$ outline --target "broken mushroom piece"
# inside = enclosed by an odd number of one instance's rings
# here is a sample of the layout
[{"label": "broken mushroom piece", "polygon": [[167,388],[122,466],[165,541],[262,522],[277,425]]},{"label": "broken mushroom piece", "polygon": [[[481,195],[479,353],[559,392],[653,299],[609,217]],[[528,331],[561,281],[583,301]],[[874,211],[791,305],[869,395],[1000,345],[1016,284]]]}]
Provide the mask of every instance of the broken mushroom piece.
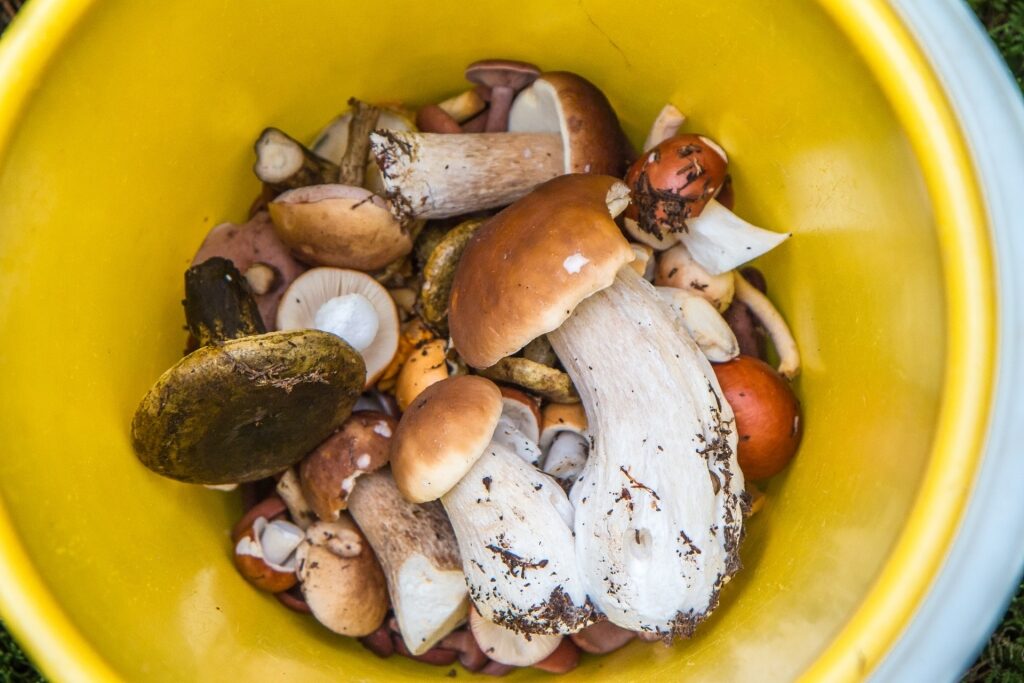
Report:
[{"label": "broken mushroom piece", "polygon": [[527,464],[512,451],[492,438],[502,413],[502,397],[497,386],[482,377],[466,375],[447,379],[431,386],[416,398],[402,417],[391,450],[392,473],[405,499],[418,504],[440,498],[455,531],[471,599],[484,618],[521,633],[570,633],[584,627],[593,617],[592,607],[581,584],[571,533],[572,509],[566,496],[554,480]]},{"label": "broken mushroom piece", "polygon": [[465,77],[471,82],[488,88],[490,95],[490,108],[488,109],[484,132],[505,132],[508,128],[509,113],[516,94],[536,80],[540,74],[539,68],[532,64],[510,60],[492,60],[477,61],[466,68]]},{"label": "broken mushroom piece", "polygon": [[365,366],[361,356],[337,336],[312,329],[244,337],[202,347],[181,360],[158,379],[138,405],[131,427],[132,444],[141,462],[158,474],[189,483],[212,484],[238,483],[267,478],[293,465],[346,420],[364,384]]},{"label": "broken mushroom piece", "polygon": [[293,189],[278,196],[269,205],[269,213],[278,235],[298,259],[314,265],[333,266],[368,271],[379,269],[409,253],[413,247],[409,230],[396,219],[386,201],[369,190],[348,185],[326,184]]},{"label": "broken mushroom piece", "polygon": [[405,133],[380,129],[371,135],[371,146],[382,172],[387,194],[399,215],[420,218],[442,218],[509,204],[539,184],[564,173],[587,173],[619,175],[632,154],[613,108],[595,86],[578,75],[566,72],[545,73],[515,99],[509,115],[509,132],[455,135]]},{"label": "broken mushroom piece", "polygon": [[479,374],[497,382],[510,383],[524,388],[548,401],[556,403],[579,403],[579,397],[569,376],[559,369],[522,357],[509,356],[501,359],[493,365],[479,370]]},{"label": "broken mushroom piece", "polygon": [[[449,319],[455,346],[471,366],[487,367],[544,332],[579,390],[593,441],[583,473],[572,489],[576,551],[592,601],[613,623],[630,630],[656,632],[664,636],[687,635],[716,607],[720,589],[739,568],[738,546],[742,533],[743,477],[736,460],[732,415],[709,363],[688,335],[680,334],[677,320],[651,285],[626,266],[634,255],[613,219],[627,204],[628,190],[620,181],[606,176],[569,175],[549,181],[490,220],[472,238],[456,272]],[[489,287],[476,286],[486,272]]]},{"label": "broken mushroom piece", "polygon": [[361,477],[349,499],[350,512],[374,550],[385,573],[391,602],[405,645],[413,655],[420,655],[431,649],[465,619],[469,599],[455,534],[441,504],[433,502],[418,505],[406,501],[400,493],[389,471],[381,470]]},{"label": "broken mushroom piece", "polygon": [[278,495],[284,502],[287,507],[290,516],[295,525],[304,530],[319,518],[305,497],[297,471],[294,467],[290,467],[282,473],[276,484],[275,489]]},{"label": "broken mushroom piece", "polygon": [[297,278],[288,289],[278,309],[277,324],[278,329],[317,329],[334,334],[347,342],[362,355],[366,366],[365,387],[371,387],[391,362],[398,348],[399,326],[397,309],[387,290],[367,274],[354,270],[322,267],[309,270]]},{"label": "broken mushroom piece", "polygon": [[306,530],[305,537],[296,550],[297,572],[303,596],[315,618],[334,633],[355,637],[366,636],[376,631],[384,619],[388,608],[388,599],[384,575],[373,553],[362,534],[346,514],[336,521],[315,523]]},{"label": "broken mushroom piece", "polygon": [[338,182],[339,173],[338,165],[319,156],[277,128],[270,127],[263,131],[254,146],[257,158],[253,168],[255,175],[270,188],[271,192],[275,194],[300,187]]},{"label": "broken mushroom piece", "polygon": [[656,275],[653,284],[686,290],[707,300],[714,305],[719,312],[724,313],[732,302],[735,290],[735,282],[732,271],[716,275],[710,274],[694,260],[684,244],[677,244],[658,255]]},{"label": "broken mushroom piece", "polygon": [[471,607],[469,611],[469,626],[475,640],[485,655],[492,660],[507,665],[524,667],[533,665],[545,659],[556,649],[564,637],[560,634],[549,635],[522,633],[491,622],[482,617],[476,609]]},{"label": "broken mushroom piece", "polygon": [[734,276],[735,282],[735,299],[746,305],[755,318],[761,322],[771,339],[779,358],[778,372],[787,379],[792,379],[800,373],[800,356],[796,342],[785,320],[769,299],[763,293],[748,282],[743,275],[737,272]]},{"label": "broken mushroom piece", "polygon": [[724,318],[709,301],[700,296],[683,289],[657,286],[656,291],[676,314],[684,330],[697,344],[708,360],[715,364],[728,361],[739,355],[739,345],[735,335]]},{"label": "broken mushroom piece", "polygon": [[644,153],[630,168],[626,177],[634,202],[625,220],[627,231],[635,238],[657,249],[665,249],[679,240],[686,244],[694,260],[713,275],[724,273],[771,250],[789,237],[789,233],[775,233],[752,225],[741,219],[714,199],[725,183],[728,162],[724,150],[710,138],[694,134],[680,134],[666,140]]},{"label": "broken mushroom piece", "polygon": [[264,324],[269,331],[274,330],[277,307],[285,289],[307,268],[292,256],[289,249],[277,235],[268,213],[261,210],[244,224],[223,223],[216,226],[209,232],[193,258],[191,266],[195,266],[217,255],[230,260],[246,279],[257,303]]},{"label": "broken mushroom piece", "polygon": [[277,519],[270,521],[263,517],[257,517],[247,531],[236,542],[234,554],[234,562],[240,574],[251,584],[262,590],[274,593],[286,591],[297,583],[295,550],[304,538],[303,530],[287,520]]},{"label": "broken mushroom piece", "polygon": [[446,345],[443,339],[434,339],[423,344],[409,355],[399,372],[395,388],[395,397],[400,410],[404,411],[420,393],[430,386],[447,378],[449,374]]},{"label": "broken mushroom piece", "polygon": [[586,462],[589,446],[586,432],[587,428],[586,416],[580,404],[552,404],[545,406],[542,416],[542,426],[539,443],[543,453],[543,471],[570,487],[576,481]]}]

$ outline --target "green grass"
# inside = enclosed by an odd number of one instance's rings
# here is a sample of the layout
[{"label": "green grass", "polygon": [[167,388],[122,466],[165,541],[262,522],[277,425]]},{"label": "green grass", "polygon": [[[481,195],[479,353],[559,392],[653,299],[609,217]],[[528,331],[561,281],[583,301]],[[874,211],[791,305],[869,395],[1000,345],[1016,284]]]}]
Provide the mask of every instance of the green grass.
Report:
[{"label": "green grass", "polygon": [[[977,661],[965,675],[962,683],[1019,683],[1024,680],[1024,585],[1021,586],[1002,621]],[[1024,0],[967,0],[986,28],[1007,62],[1019,85],[1024,91]],[[41,683],[45,680],[35,669],[0,622],[0,683]],[[0,29],[1,33],[24,0],[0,0]]]}]

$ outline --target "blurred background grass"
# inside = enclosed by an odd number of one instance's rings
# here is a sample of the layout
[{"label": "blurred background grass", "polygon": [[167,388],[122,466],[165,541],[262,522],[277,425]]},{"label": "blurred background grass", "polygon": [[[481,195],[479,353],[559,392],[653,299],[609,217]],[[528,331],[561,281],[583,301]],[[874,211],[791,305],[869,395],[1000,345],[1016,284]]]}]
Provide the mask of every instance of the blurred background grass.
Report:
[{"label": "blurred background grass", "polygon": [[[961,683],[1021,683],[1024,679],[1024,584],[1012,602],[1002,622],[996,630],[976,662],[964,675]],[[968,0],[969,5],[984,25],[1005,59],[1019,86],[1024,90],[1024,0]],[[45,679],[39,674],[0,621],[0,683],[45,683]],[[0,0],[0,35],[11,21],[25,0]]]}]

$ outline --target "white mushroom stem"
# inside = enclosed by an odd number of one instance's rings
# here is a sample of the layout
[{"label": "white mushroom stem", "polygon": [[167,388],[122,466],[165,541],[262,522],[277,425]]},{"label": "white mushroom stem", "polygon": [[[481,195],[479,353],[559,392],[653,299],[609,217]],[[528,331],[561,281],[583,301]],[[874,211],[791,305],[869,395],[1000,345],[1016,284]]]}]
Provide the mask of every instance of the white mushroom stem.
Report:
[{"label": "white mushroom stem", "polygon": [[687,230],[677,233],[678,240],[686,245],[693,259],[712,275],[717,275],[734,269],[743,264],[768,252],[790,237],[791,233],[777,233],[757,227],[744,220],[712,198],[705,206],[698,217],[686,219]]},{"label": "white mushroom stem", "polygon": [[487,450],[458,484],[441,498],[457,537],[471,598],[477,609],[485,619],[515,631],[539,634],[570,633],[585,627],[593,616],[579,569],[572,536],[573,510],[565,494],[554,480],[529,465],[512,451],[493,440]]},{"label": "white mushroom stem", "polygon": [[585,466],[588,452],[588,443],[585,436],[571,431],[562,431],[555,435],[548,448],[543,461],[543,471],[551,476],[564,481],[570,485],[574,483]]},{"label": "white mushroom stem", "polygon": [[688,636],[717,604],[720,589],[739,568],[738,547],[742,533],[744,482],[737,460],[733,415],[707,360],[688,336],[680,334],[677,321],[651,285],[625,266],[611,286],[582,301],[564,324],[547,336],[580,393],[593,443],[583,472],[570,493],[575,510],[575,546],[590,597],[612,622],[629,630]]},{"label": "white mushroom stem", "polygon": [[778,372],[785,377],[791,379],[800,373],[800,356],[796,342],[785,320],[769,299],[751,284],[740,274],[735,273],[735,299],[747,305],[754,316],[761,322],[771,339],[779,358]]},{"label": "white mushroom stem", "polygon": [[643,152],[648,151],[662,142],[676,135],[686,118],[679,109],[670,103],[665,105],[660,111],[651,127],[643,146]]},{"label": "white mushroom stem", "polygon": [[419,505],[407,502],[400,493],[389,471],[380,471],[363,475],[349,498],[349,511],[375,552],[385,574],[392,606],[407,648],[415,655],[428,651],[465,619],[469,600],[457,544],[451,525],[440,504],[435,502]]},{"label": "white mushroom stem", "polygon": [[492,438],[494,442],[502,445],[506,448],[514,452],[527,463],[533,466],[537,466],[542,454],[536,442],[521,430],[515,419],[507,415],[503,415],[499,420]]},{"label": "white mushroom stem", "polygon": [[683,289],[660,286],[656,288],[660,296],[678,316],[681,325],[685,331],[697,344],[709,361],[718,363],[730,361],[740,354],[739,344],[735,335],[723,317],[711,303],[702,297]]},{"label": "white mushroom stem", "polygon": [[360,293],[349,293],[329,299],[317,309],[312,325],[317,329],[331,333],[343,339],[358,351],[363,352],[373,343],[379,329],[379,318],[372,302]]},{"label": "white mushroom stem", "polygon": [[370,135],[371,148],[381,170],[386,193],[401,218],[444,218],[509,204],[525,195],[537,185],[564,173],[562,139],[557,133],[516,133],[444,134],[416,133],[391,130],[378,130]]}]

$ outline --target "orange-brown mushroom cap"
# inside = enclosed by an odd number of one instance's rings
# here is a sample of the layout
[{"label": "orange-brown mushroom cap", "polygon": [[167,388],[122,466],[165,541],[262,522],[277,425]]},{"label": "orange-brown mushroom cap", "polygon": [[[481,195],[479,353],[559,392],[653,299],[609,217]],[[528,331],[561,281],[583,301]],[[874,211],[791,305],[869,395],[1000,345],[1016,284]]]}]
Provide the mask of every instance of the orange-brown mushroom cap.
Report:
[{"label": "orange-brown mushroom cap", "polygon": [[487,448],[502,411],[502,396],[496,384],[482,377],[465,375],[446,379],[427,388],[412,402],[400,421],[391,445],[391,462],[392,474],[401,493],[409,502],[420,503],[438,499],[456,485]]},{"label": "orange-brown mushroom cap", "polygon": [[449,316],[450,334],[461,357],[473,367],[486,368],[523,347],[531,340],[560,326],[580,301],[612,284],[617,271],[636,256],[613,219],[628,204],[628,190],[622,182],[610,176],[575,174],[551,179],[486,222],[473,236],[460,261],[454,277]]}]

